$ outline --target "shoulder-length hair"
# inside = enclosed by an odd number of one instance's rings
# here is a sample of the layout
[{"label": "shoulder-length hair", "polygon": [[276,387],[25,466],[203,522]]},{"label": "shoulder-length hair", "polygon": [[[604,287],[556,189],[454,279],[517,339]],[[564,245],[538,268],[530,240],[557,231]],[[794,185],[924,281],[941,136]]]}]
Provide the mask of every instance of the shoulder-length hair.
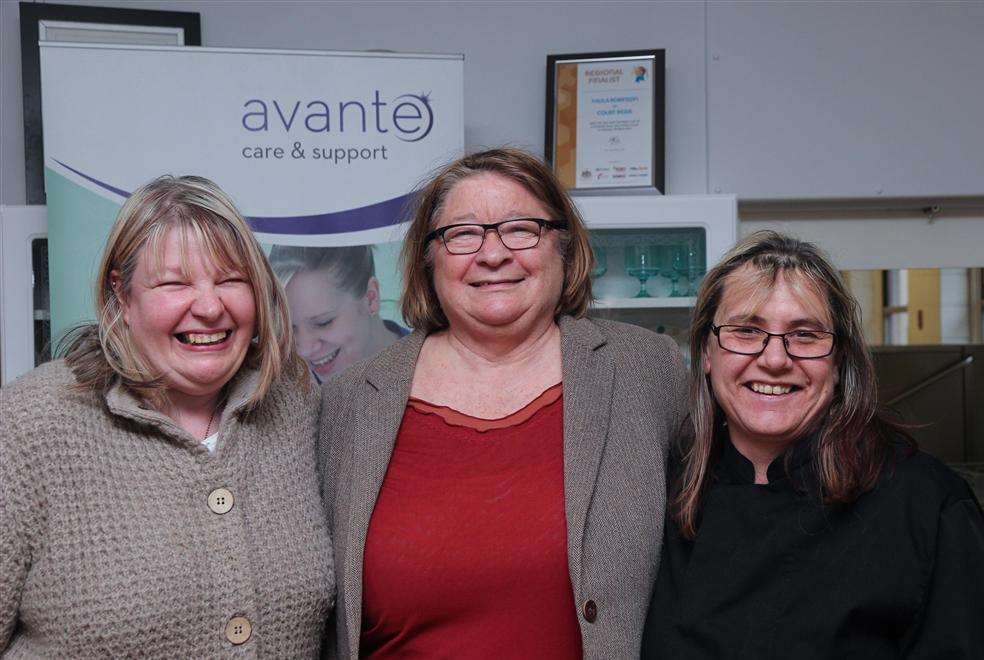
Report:
[{"label": "shoulder-length hair", "polygon": [[585,314],[592,299],[590,275],[594,262],[586,227],[576,208],[548,166],[531,154],[514,148],[500,148],[475,153],[459,159],[444,167],[417,191],[411,223],[401,251],[401,262],[403,274],[402,315],[410,326],[430,332],[447,327],[448,321],[438,299],[433,283],[432,245],[425,243],[425,237],[433,229],[447,197],[456,184],[470,177],[485,173],[497,174],[520,184],[546,208],[551,216],[549,220],[566,222],[568,229],[560,231],[559,245],[564,266],[564,282],[562,292],[555,309],[555,316],[566,315],[580,317]]},{"label": "shoulder-length hair", "polygon": [[764,300],[771,286],[782,276],[796,289],[817,293],[832,321],[835,340],[833,357],[839,377],[829,409],[820,418],[814,430],[817,434],[814,456],[822,501],[826,503],[849,503],[873,487],[892,450],[892,444],[900,439],[914,447],[914,443],[902,426],[879,411],[874,367],[863,337],[859,306],[828,259],[815,245],[771,231],[759,231],[744,239],[707,273],[699,289],[690,329],[691,379],[691,418],[694,432],[692,444],[684,450],[684,465],[675,488],[671,512],[685,538],[695,538],[701,499],[709,483],[712,464],[717,454],[716,433],[724,419],[705,372],[706,349],[726,285],[740,272],[750,271],[759,296]]},{"label": "shoulder-length hair", "polygon": [[214,182],[198,176],[162,176],[136,190],[123,205],[110,232],[96,276],[94,296],[96,323],[78,328],[63,340],[63,352],[80,388],[105,392],[118,377],[128,387],[157,405],[166,400],[166,387],[161,374],[156,373],[138,347],[124,318],[122,301],[130,291],[133,275],[142,255],[160,259],[163,242],[171,230],[182,232],[182,249],[193,238],[219,269],[241,272],[251,285],[256,311],[255,335],[248,348],[244,364],[259,371],[259,385],[246,404],[251,409],[265,396],[273,382],[283,374],[306,381],[303,363],[294,351],[290,319],[285,294],[248,225],[231,200]]}]

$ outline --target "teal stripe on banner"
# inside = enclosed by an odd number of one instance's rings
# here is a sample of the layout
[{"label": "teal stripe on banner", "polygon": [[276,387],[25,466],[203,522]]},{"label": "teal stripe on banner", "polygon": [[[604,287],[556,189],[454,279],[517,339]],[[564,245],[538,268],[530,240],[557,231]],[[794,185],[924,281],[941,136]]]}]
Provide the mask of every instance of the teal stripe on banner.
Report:
[{"label": "teal stripe on banner", "polygon": [[92,293],[95,273],[111,227],[121,206],[68,179],[50,168],[45,168],[45,185],[47,201],[51,327],[53,343],[57,342],[63,332],[74,325],[94,318]]}]

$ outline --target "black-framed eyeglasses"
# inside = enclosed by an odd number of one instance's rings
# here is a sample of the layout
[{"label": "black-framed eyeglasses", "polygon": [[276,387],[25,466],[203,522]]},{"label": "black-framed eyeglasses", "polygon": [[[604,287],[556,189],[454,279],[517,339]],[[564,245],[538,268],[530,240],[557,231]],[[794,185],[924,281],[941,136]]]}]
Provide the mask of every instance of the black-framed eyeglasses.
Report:
[{"label": "black-framed eyeglasses", "polygon": [[791,357],[805,359],[814,359],[826,357],[833,352],[834,346],[835,334],[827,331],[802,329],[781,333],[770,333],[753,326],[729,325],[712,326],[712,331],[717,338],[719,346],[726,351],[743,355],[759,355],[765,350],[772,337],[780,337],[786,352]]},{"label": "black-framed eyeglasses", "polygon": [[518,218],[490,224],[466,223],[448,225],[432,231],[425,236],[425,243],[440,237],[448,252],[457,255],[472,254],[481,250],[488,230],[494,230],[504,246],[511,250],[521,250],[534,248],[538,245],[543,229],[563,230],[567,228],[567,223],[562,221],[554,221],[536,218]]}]

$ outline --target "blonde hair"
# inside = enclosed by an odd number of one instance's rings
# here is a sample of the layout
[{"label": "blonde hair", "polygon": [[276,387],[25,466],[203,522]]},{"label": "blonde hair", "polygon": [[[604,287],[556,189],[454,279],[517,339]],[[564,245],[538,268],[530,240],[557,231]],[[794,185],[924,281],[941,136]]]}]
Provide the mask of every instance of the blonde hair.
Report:
[{"label": "blonde hair", "polygon": [[859,306],[826,256],[813,244],[770,231],[759,231],[744,239],[707,273],[698,292],[690,329],[692,442],[684,450],[682,471],[674,487],[671,512],[685,538],[695,538],[701,501],[709,484],[714,461],[719,453],[723,415],[705,372],[705,348],[712,335],[715,315],[723,300],[726,285],[739,277],[742,290],[739,295],[751,305],[762,304],[778,278],[784,278],[797,293],[815,295],[825,307],[823,315],[830,319],[835,337],[833,358],[839,379],[829,408],[816,423],[817,440],[814,453],[822,500],[826,503],[849,503],[873,487],[896,442],[915,446],[905,428],[879,411],[874,367],[863,336]]},{"label": "blonde hair", "polygon": [[96,323],[75,329],[63,342],[66,361],[73,370],[79,387],[102,391],[108,389],[116,378],[145,398],[156,404],[166,401],[166,387],[161,374],[155,372],[136,344],[123,315],[123,298],[128,294],[139,258],[146,253],[159,261],[163,242],[172,229],[182,233],[182,262],[188,241],[193,238],[214,263],[223,269],[240,271],[251,285],[256,311],[255,335],[248,348],[244,364],[259,371],[259,385],[247,403],[247,408],[255,407],[282,373],[307,383],[303,363],[294,351],[291,326],[285,294],[247,223],[228,196],[213,181],[197,176],[162,176],[136,190],[121,208],[108,238],[97,273],[94,296]]},{"label": "blonde hair", "polygon": [[366,293],[370,279],[375,276],[374,261],[371,246],[367,245],[336,247],[318,247],[273,245],[269,259],[274,272],[285,288],[295,275],[302,272],[323,271],[329,274],[335,286],[357,298],[363,297]]},{"label": "blonde hair", "polygon": [[564,285],[555,309],[555,316],[570,315],[577,318],[585,314],[592,299],[590,275],[594,262],[586,228],[576,208],[548,166],[531,154],[512,148],[499,148],[468,155],[444,167],[417,192],[414,213],[400,254],[403,276],[402,314],[409,326],[430,332],[447,327],[448,321],[438,299],[433,283],[431,244],[424,241],[432,229],[451,190],[464,179],[483,173],[497,174],[520,184],[547,209],[551,216],[549,220],[566,222],[567,230],[560,230],[559,246],[564,264]]}]

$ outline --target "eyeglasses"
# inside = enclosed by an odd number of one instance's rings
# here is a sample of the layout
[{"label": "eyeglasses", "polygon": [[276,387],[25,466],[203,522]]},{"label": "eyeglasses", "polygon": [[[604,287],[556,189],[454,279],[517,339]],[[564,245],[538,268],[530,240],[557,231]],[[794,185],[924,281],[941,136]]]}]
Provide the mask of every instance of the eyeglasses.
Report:
[{"label": "eyeglasses", "polygon": [[825,357],[833,353],[835,334],[830,332],[817,330],[796,330],[784,333],[770,333],[752,326],[729,325],[712,326],[712,331],[717,337],[718,343],[721,348],[730,352],[743,355],[759,355],[765,350],[772,337],[780,337],[788,356],[803,359],[815,359]]},{"label": "eyeglasses", "polygon": [[482,248],[488,230],[494,230],[504,246],[511,250],[521,250],[533,248],[538,245],[543,229],[563,230],[567,228],[567,223],[562,221],[552,221],[535,218],[519,218],[488,224],[469,223],[448,225],[432,231],[425,236],[425,243],[440,237],[449,254],[462,255],[476,253]]}]

